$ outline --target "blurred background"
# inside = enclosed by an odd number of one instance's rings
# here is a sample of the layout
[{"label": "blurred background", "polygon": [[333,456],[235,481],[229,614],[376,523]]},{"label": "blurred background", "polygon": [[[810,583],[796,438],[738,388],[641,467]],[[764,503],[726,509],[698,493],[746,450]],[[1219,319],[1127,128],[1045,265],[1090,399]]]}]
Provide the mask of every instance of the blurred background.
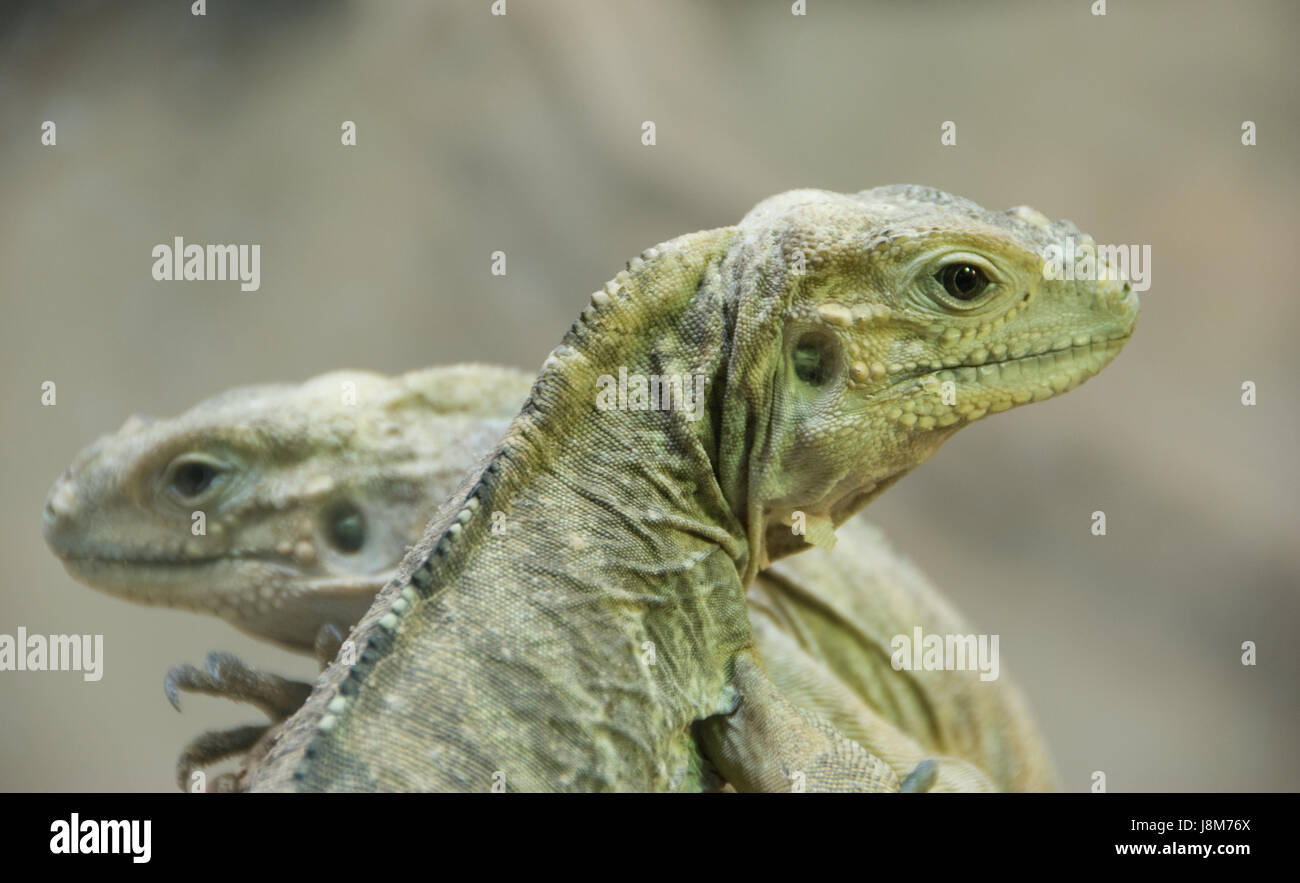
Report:
[{"label": "blurred background", "polygon": [[[40,517],[48,488],[80,449],[136,412],[168,417],[231,385],[304,379],[341,366],[395,373],[434,363],[476,359],[536,369],[595,291],[641,249],[687,231],[735,223],[759,199],[796,186],[851,191],[898,181],[933,185],[999,209],[1027,202],[1051,217],[1068,217],[1102,242],[1151,244],[1152,278],[1137,335],[1114,364],[1079,392],[977,424],[867,510],[981,631],[1001,634],[1002,662],[1031,696],[1068,790],[1086,790],[1094,769],[1106,772],[1110,791],[1300,789],[1296,517],[1297,237],[1297,5],[1291,2],[1114,2],[1102,18],[1087,3],[809,3],[807,16],[792,16],[789,3],[508,2],[508,16],[491,16],[489,3],[217,2],[196,18],[186,2],[8,2],[0,7],[0,464],[1,633],[103,633],[106,674],[95,684],[74,673],[0,672],[0,790],[173,790],[173,758],[198,731],[257,720],[255,710],[193,696],[178,715],[161,694],[165,669],[221,647],[270,670],[310,678],[315,665],[197,614],[139,607],[75,584],[42,542]],[[150,249],[180,234],[189,242],[261,243],[261,290],[244,294],[235,283],[155,283]],[[1109,536],[1090,535],[1090,512],[1107,512]],[[508,253],[508,276],[489,275],[492,251]],[[342,121],[357,122],[357,147],[340,146]],[[1241,642],[1258,642],[1258,666],[1241,665]],[[940,124],[957,122],[957,146],[940,146]],[[41,146],[42,121],[57,122],[57,147]],[[1258,406],[1241,406],[1241,383],[1257,383]],[[57,382],[57,406],[41,407],[44,380]],[[1258,146],[1241,145],[1244,120],[1258,124]],[[656,122],[657,145],[640,143],[645,120]]]}]

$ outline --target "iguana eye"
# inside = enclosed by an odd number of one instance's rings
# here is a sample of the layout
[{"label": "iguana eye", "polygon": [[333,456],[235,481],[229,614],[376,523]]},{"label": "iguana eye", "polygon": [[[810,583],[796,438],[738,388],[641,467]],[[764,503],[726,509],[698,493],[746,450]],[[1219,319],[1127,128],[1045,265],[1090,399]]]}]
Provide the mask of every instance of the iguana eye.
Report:
[{"label": "iguana eye", "polygon": [[944,287],[945,291],[951,296],[959,300],[968,301],[978,297],[990,284],[984,272],[976,266],[966,263],[956,263],[945,266],[934,276]]},{"label": "iguana eye", "polygon": [[366,535],[366,526],[364,516],[360,509],[350,502],[343,502],[332,507],[325,515],[326,536],[331,545],[344,553],[353,553],[359,551],[365,543]]},{"label": "iguana eye", "polygon": [[182,498],[188,500],[201,496],[211,487],[222,471],[217,465],[204,459],[184,459],[170,466],[170,486]]}]

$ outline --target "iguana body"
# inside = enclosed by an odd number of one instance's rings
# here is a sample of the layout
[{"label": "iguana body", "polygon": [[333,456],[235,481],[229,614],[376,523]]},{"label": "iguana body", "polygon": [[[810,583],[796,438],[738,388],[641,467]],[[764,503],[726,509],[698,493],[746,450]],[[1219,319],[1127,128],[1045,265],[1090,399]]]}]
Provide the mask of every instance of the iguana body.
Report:
[{"label": "iguana body", "polygon": [[[811,790],[890,790],[898,780],[880,759],[780,693],[757,660],[743,598],[760,565],[803,542],[782,525],[798,510],[816,538],[929,456],[958,427],[987,414],[1068,390],[1104,367],[1131,333],[1138,309],[1126,283],[1045,280],[1041,251],[1081,236],[1026,209],[998,214],[926,188],[889,187],[852,196],[800,190],[764,201],[737,226],[684,236],[648,251],[601,291],[544,365],[527,402],[486,467],[408,558],[394,590],[380,595],[359,627],[360,659],[332,666],[286,732],[312,731],[300,751],[275,749],[254,777],[253,789],[560,790],[677,790],[698,787],[713,769],[739,790],[783,790],[796,778]],[[634,396],[611,411],[599,407],[603,377],[702,377],[708,395],[701,419],[692,419],[684,401],[641,411]],[[955,383],[956,404],[944,404],[942,382]],[[656,664],[642,661],[646,641],[655,646]]]},{"label": "iguana body", "polygon": [[[216,463],[228,469],[203,505],[226,525],[229,568],[211,568],[210,554],[189,562],[182,547],[164,581],[161,559],[142,569],[151,579],[152,595],[135,595],[129,581],[116,577],[104,587],[124,597],[224,613],[237,627],[305,652],[322,629],[345,632],[365,611],[421,532],[404,501],[447,498],[515,413],[531,385],[531,375],[505,368],[468,365],[425,370],[390,379],[363,372],[334,372],[299,386],[280,385],[228,391],[172,420],[131,421],[123,432],[97,443],[51,493],[65,509],[50,525],[75,576],[102,572],[75,555],[101,545],[102,512],[114,512],[118,530],[133,524],[133,547],[117,546],[119,565],[111,574],[168,546],[169,538],[189,533],[190,519],[173,508],[164,475],[175,475],[176,463]],[[971,762],[1003,790],[1038,790],[1052,784],[1045,750],[1014,688],[1005,680],[983,683],[970,671],[895,672],[890,666],[892,638],[920,626],[928,633],[966,633],[970,631],[914,569],[894,555],[877,531],[854,520],[843,526],[837,550],[789,557],[757,575],[746,604],[760,655],[777,686],[860,742],[879,744],[897,727],[898,757],[885,758],[896,772],[910,771],[924,756],[951,755]],[[310,687],[250,673],[231,656],[213,654],[210,673],[183,665],[169,676],[169,690],[194,689],[255,702],[275,720],[297,709]],[[332,557],[333,582],[358,589],[348,605],[332,590],[332,605],[311,606],[305,601],[321,579],[319,556],[278,555],[274,580],[264,580],[274,546],[256,547],[257,537],[299,534],[298,542],[330,545],[332,514],[343,507],[364,513],[357,551]],[[207,735],[184,756],[178,776],[186,784],[194,766],[249,747],[266,728],[251,727]],[[272,456],[276,445],[298,447],[299,457]],[[325,476],[332,478],[333,494],[315,493]],[[238,571],[243,560],[257,561],[258,569]],[[243,541],[241,517],[249,520],[249,541]],[[277,508],[262,509],[275,488]],[[479,451],[455,436],[482,443]]]},{"label": "iguana body", "polygon": [[[527,789],[658,789],[699,787],[714,768],[739,788],[782,789],[795,770],[814,788],[891,789],[895,772],[817,715],[791,702],[758,663],[743,598],[760,562],[803,545],[784,524],[804,512],[816,540],[929,454],[960,425],[992,412],[1064,391],[1102,368],[1129,335],[1137,312],[1126,285],[1043,280],[1038,250],[1079,234],[1027,210],[996,214],[925,188],[884,188],[851,197],[802,190],[766,201],[738,227],[692,235],[651,250],[605,289],[553,356],[487,469],[409,556],[395,585],[380,596],[358,631],[366,651],[351,669],[336,664],[288,730],[254,784],[314,788],[486,789],[503,773],[508,787]],[[601,377],[635,374],[702,376],[709,391],[702,421],[689,420],[681,409],[603,411],[592,406]],[[938,393],[945,379],[958,388],[955,405]],[[647,640],[656,648],[655,665],[640,658]],[[490,532],[499,512],[505,535]]]}]

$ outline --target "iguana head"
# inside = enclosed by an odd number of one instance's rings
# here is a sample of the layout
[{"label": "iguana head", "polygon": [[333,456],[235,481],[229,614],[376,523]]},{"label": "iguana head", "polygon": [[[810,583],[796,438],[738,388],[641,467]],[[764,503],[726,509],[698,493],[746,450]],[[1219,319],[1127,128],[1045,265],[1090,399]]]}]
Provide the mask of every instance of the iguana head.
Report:
[{"label": "iguana head", "polygon": [[767,370],[753,374],[769,387],[770,433],[756,459],[760,499],[767,514],[769,555],[791,550],[791,512],[808,519],[808,539],[817,539],[934,451],[958,429],[988,415],[1067,392],[1100,371],[1129,339],[1138,318],[1138,300],[1127,282],[1101,268],[1094,279],[1045,278],[1044,266],[1049,245],[1084,252],[1093,241],[1068,221],[1052,222],[1028,206],[992,213],[967,200],[925,187],[898,185],[847,195],[808,190],[785,193],[760,203],[739,226],[734,268],[742,287],[764,294],[740,309],[737,350],[771,352]]},{"label": "iguana head", "polygon": [[[446,498],[473,463],[499,436],[526,393],[528,379],[508,369],[456,366],[391,378],[364,372],[333,372],[303,384],[247,387],[227,391],[172,419],[130,418],[120,430],[85,449],[48,495],[44,525],[46,541],[76,579],[107,592],[139,602],[211,612],[250,632],[299,649],[310,649],[319,628],[329,623],[343,629],[355,622],[423,529],[432,502]],[[483,373],[499,372],[513,383],[491,385]]]}]

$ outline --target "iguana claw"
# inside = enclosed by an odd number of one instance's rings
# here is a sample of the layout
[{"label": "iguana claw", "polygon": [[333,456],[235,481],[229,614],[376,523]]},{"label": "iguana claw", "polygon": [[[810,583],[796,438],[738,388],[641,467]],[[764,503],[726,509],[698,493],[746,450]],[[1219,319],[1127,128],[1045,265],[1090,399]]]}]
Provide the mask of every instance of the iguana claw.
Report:
[{"label": "iguana claw", "polygon": [[318,631],[315,639],[313,648],[315,656],[323,668],[329,664],[337,655],[346,636],[342,629],[333,623],[325,623]]},{"label": "iguana claw", "polygon": [[179,691],[195,692],[229,699],[254,705],[266,713],[272,722],[281,722],[302,706],[311,690],[311,685],[258,671],[230,653],[213,650],[205,659],[205,672],[190,664],[181,664],[171,667],[164,679],[164,691],[170,703],[179,711]]},{"label": "iguana claw", "polygon": [[[249,725],[223,731],[210,731],[202,734],[187,744],[177,760],[176,772],[179,789],[186,792],[196,770],[230,757],[248,752],[270,728],[270,725]],[[232,792],[238,790],[236,775],[227,773],[214,777],[204,790],[211,792]]]},{"label": "iguana claw", "polygon": [[926,759],[917,764],[915,768],[900,782],[900,793],[917,793],[928,792],[934,785],[938,777],[938,764],[932,759]]},{"label": "iguana claw", "polygon": [[[271,723],[248,725],[228,730],[204,732],[187,745],[177,759],[177,781],[182,791],[187,791],[194,771],[233,756],[249,752],[273,725],[286,719],[302,706],[311,690],[311,685],[258,671],[230,653],[214,650],[206,656],[204,671],[190,664],[178,664],[169,669],[164,679],[164,691],[171,705],[180,711],[179,694],[181,690],[220,697],[254,705],[268,715]],[[217,792],[238,790],[234,774],[223,774],[214,778],[204,790]]]}]

